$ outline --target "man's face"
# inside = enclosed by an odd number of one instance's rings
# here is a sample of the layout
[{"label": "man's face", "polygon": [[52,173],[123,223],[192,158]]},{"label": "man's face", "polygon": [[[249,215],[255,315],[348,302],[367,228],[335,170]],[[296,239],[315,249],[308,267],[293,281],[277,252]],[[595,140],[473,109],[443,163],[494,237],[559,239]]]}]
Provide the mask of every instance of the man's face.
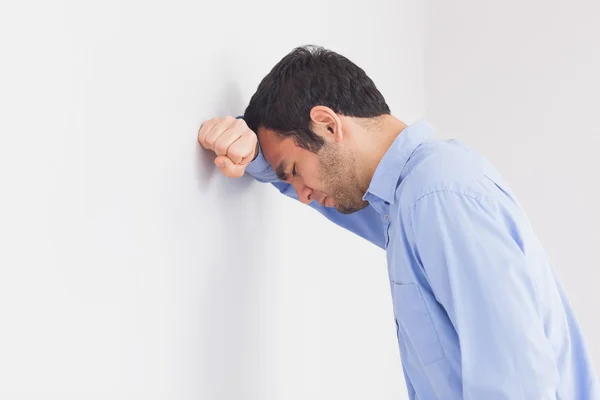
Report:
[{"label": "man's face", "polygon": [[296,145],[293,139],[289,138],[281,139],[275,132],[259,127],[258,136],[262,152],[265,158],[276,172],[281,180],[291,184],[295,189],[299,199],[306,204],[314,200],[327,207],[335,207],[340,213],[349,214],[355,212],[367,206],[369,204],[362,200],[364,193],[360,190],[357,176],[355,159],[349,149],[340,144],[327,141],[317,154],[304,149]]}]

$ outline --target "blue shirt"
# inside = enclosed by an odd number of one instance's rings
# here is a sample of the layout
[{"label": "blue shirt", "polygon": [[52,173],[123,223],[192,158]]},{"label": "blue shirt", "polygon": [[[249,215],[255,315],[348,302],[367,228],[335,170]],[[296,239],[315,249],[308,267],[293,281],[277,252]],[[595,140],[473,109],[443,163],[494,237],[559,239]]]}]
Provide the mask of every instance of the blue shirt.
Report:
[{"label": "blue shirt", "polygon": [[[512,191],[489,162],[455,140],[443,141],[433,139],[433,129],[423,119],[402,130],[379,164],[364,198],[370,204],[364,209],[348,216],[314,202],[309,205],[335,223],[359,235],[386,250],[389,278],[401,358],[410,399],[427,400],[535,400],[548,399],[577,400],[600,399],[598,382],[578,324],[551,263]],[[285,195],[298,198],[291,185],[278,181],[273,170],[260,154],[246,170],[258,180],[271,183]]]}]

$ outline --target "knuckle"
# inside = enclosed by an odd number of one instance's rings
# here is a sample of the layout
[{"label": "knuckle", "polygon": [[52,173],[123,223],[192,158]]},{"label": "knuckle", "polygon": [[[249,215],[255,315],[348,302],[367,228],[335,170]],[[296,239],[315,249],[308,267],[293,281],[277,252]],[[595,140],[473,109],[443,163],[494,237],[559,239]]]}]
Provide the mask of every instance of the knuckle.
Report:
[{"label": "knuckle", "polygon": [[231,160],[239,160],[243,158],[243,157],[242,153],[238,150],[237,149],[235,150],[229,150],[228,153],[227,153]]},{"label": "knuckle", "polygon": [[240,146],[233,145],[228,148],[228,154],[232,155],[233,156],[240,156],[243,151],[243,149],[240,149]]},{"label": "knuckle", "polygon": [[205,135],[199,135],[198,137],[198,141],[203,147],[207,147],[208,146]]},{"label": "knuckle", "polygon": [[243,136],[247,138],[253,142],[256,142],[257,140],[257,136],[252,130],[248,129],[244,132]]},{"label": "knuckle", "polygon": [[247,127],[246,123],[244,120],[240,119],[236,119],[234,123],[236,128],[241,130],[245,130]]},{"label": "knuckle", "polygon": [[199,129],[198,132],[198,140],[202,140],[205,135],[205,130],[206,132],[205,126],[207,125],[203,124]]},{"label": "knuckle", "polygon": [[229,146],[225,143],[221,141],[221,142],[215,144],[215,151],[219,153],[220,154],[224,154],[226,153]]}]

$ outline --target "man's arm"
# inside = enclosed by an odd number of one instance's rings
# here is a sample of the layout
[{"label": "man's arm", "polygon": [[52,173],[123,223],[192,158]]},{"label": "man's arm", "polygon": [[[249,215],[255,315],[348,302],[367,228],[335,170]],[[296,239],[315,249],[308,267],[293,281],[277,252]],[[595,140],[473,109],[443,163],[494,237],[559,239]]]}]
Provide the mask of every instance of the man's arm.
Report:
[{"label": "man's arm", "polygon": [[[383,227],[379,214],[370,206],[351,214],[342,214],[334,208],[330,208],[320,205],[317,201],[313,201],[308,205],[318,211],[331,221],[344,228],[368,240],[381,248],[385,248],[385,241]],[[291,185],[279,180],[274,171],[263,156],[259,145],[257,156],[245,170],[258,181],[272,183],[281,193],[287,196],[298,200],[297,194]]]},{"label": "man's arm", "polygon": [[417,254],[436,298],[445,309],[458,334],[462,361],[463,395],[465,399],[504,399],[508,400],[555,399],[558,377],[553,352],[544,332],[543,321],[538,311],[535,285],[522,252],[506,227],[500,222],[497,205],[491,200],[449,191],[439,191],[427,195],[418,200],[411,210],[410,219]]},{"label": "man's arm", "polygon": [[[259,147],[256,134],[250,130],[243,119],[230,117],[214,118],[203,123],[198,132],[198,141],[204,148],[214,151],[217,155],[215,163],[226,177],[239,178],[246,172],[254,176],[258,181],[271,183],[282,193],[290,197],[297,199],[295,191],[292,186],[279,180],[271,167],[263,157]],[[353,214],[345,215],[332,208],[326,208],[313,201],[310,205],[333,222],[353,232],[384,249],[385,244],[383,226],[381,219],[376,211],[370,206]]]}]

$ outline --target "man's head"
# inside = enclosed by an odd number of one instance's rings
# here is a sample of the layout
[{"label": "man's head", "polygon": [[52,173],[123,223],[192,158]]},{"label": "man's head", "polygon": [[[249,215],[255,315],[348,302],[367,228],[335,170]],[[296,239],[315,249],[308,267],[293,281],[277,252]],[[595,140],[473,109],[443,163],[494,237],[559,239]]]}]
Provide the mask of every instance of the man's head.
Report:
[{"label": "man's head", "polygon": [[300,200],[307,203],[314,200],[331,207],[335,206],[340,212],[349,213],[360,210],[367,205],[362,199],[367,187],[365,166],[361,161],[361,156],[370,145],[368,134],[379,122],[382,117],[390,114],[390,110],[379,90],[363,70],[346,58],[334,52],[315,46],[306,46],[295,49],[281,60],[262,81],[245,111],[244,118],[249,127],[257,133],[263,154],[281,179],[293,185]]}]

